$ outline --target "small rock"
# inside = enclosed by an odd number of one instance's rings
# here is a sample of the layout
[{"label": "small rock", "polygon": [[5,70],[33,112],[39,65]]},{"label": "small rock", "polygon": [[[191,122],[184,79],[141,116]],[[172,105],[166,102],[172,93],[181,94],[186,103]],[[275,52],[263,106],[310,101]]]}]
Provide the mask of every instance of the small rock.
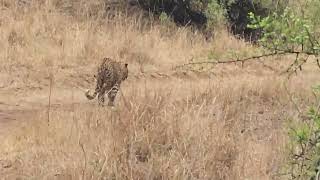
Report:
[{"label": "small rock", "polygon": [[12,165],[11,161],[7,160],[0,160],[0,166],[3,168],[8,168],[12,167]]}]

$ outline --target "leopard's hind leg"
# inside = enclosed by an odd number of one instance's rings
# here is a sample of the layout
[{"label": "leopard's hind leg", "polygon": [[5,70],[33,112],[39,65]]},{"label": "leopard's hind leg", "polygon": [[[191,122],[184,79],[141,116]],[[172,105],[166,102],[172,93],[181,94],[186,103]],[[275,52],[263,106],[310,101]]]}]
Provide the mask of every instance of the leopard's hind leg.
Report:
[{"label": "leopard's hind leg", "polygon": [[116,84],[110,89],[108,93],[108,97],[109,101],[108,102],[108,106],[114,106],[114,102],[117,94],[119,90],[119,85],[118,83]]},{"label": "leopard's hind leg", "polygon": [[100,91],[98,94],[98,102],[99,106],[104,106],[105,98],[105,91]]},{"label": "leopard's hind leg", "polygon": [[103,79],[99,78],[97,78],[96,87],[94,92],[91,96],[90,94],[90,90],[87,90],[85,93],[85,97],[86,95],[87,99],[91,100],[95,98],[97,95],[98,93],[99,95],[101,90],[103,87],[103,83],[104,85]]}]

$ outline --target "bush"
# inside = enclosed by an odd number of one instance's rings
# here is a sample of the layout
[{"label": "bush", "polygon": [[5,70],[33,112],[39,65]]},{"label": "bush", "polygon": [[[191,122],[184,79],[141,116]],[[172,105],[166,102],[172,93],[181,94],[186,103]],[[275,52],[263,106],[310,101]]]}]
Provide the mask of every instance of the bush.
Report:
[{"label": "bush", "polygon": [[[297,9],[287,8],[281,13],[273,13],[266,17],[255,16],[253,13],[249,13],[249,17],[251,20],[251,24],[247,27],[255,29],[262,29],[262,36],[258,43],[275,54],[295,54],[296,56],[294,62],[288,69],[292,68],[293,72],[296,72],[297,68],[301,68],[303,64],[305,64],[310,56],[316,57],[317,64],[320,68],[318,57],[320,52],[320,45],[317,40],[319,36],[317,36],[316,29],[312,24],[312,18],[308,18],[308,15],[302,14],[297,11]],[[320,175],[319,169],[320,165],[320,86],[313,88],[314,96],[314,104],[310,106],[308,112],[304,115],[300,114],[301,119],[296,123],[290,127],[290,142],[289,161],[287,165],[288,173],[292,179],[318,179]]]},{"label": "bush", "polygon": [[312,24],[313,28],[314,26],[314,31],[317,31],[319,34],[320,26],[320,20],[319,15],[320,17],[320,10],[319,12],[320,6],[320,1],[318,0],[309,0],[307,1],[306,2],[306,6],[304,11],[303,12],[303,13],[307,19],[309,19]]},{"label": "bush", "polygon": [[290,174],[292,179],[315,179],[316,176],[319,177],[320,159],[320,86],[314,87],[315,100],[315,104],[310,106],[306,116],[304,120],[302,120],[295,124],[295,127],[291,127],[290,134],[290,144],[291,146],[289,154],[288,170],[288,174]]},{"label": "bush", "polygon": [[[185,26],[186,25],[194,25],[200,29],[212,30],[216,27],[225,25],[226,20],[229,20],[233,27],[240,26],[246,28],[246,23],[249,21],[244,21],[244,25],[242,18],[247,19],[247,14],[249,10],[253,10],[258,9],[258,5],[254,6],[251,4],[249,0],[243,1],[230,0],[226,1],[216,0],[178,0],[174,1],[168,0],[138,0],[140,6],[144,9],[152,12],[158,16],[163,12],[170,16],[176,24]],[[241,13],[234,20],[235,15],[234,14],[237,9]],[[234,24],[236,20],[238,23]],[[243,33],[239,31],[238,33]]]},{"label": "bush", "polygon": [[[285,8],[288,4],[289,0],[280,0],[276,1],[272,0],[254,0],[256,1],[248,0],[174,0],[176,1],[168,0],[136,0],[140,7],[154,14],[158,17],[163,13],[167,15],[178,25],[184,26],[189,25],[194,26],[201,30],[210,31],[229,24],[231,32],[236,35],[239,35],[247,40],[251,40],[256,41],[260,36],[260,29],[251,29],[247,27],[250,20],[247,13],[251,12],[262,17],[266,17],[271,13],[282,13]],[[317,0],[310,0],[313,4],[317,2]],[[313,6],[311,2],[309,6]],[[316,10],[315,8],[310,14]]]},{"label": "bush", "polygon": [[318,59],[320,52],[320,44],[318,40],[319,37],[315,31],[314,32],[315,28],[311,24],[310,20],[300,15],[293,11],[289,8],[286,8],[282,14],[275,13],[262,19],[260,16],[256,16],[252,13],[248,13],[252,23],[247,27],[254,29],[262,29],[262,36],[258,43],[267,49],[275,54],[280,54],[284,55],[289,54],[294,54],[295,58],[292,64],[288,67],[287,72],[291,71],[290,75],[291,74],[299,69],[302,70],[302,66],[308,61],[310,56],[317,57],[313,58],[320,69],[320,64]]},{"label": "bush", "polygon": [[282,14],[273,13],[273,14],[265,18],[261,18],[260,16],[256,16],[252,13],[248,13],[252,23],[248,26],[249,28],[258,29],[258,28],[263,30],[263,35],[260,41],[261,45],[273,51],[290,51],[294,52],[300,50],[306,53],[315,53],[317,43],[314,36],[313,29],[310,25],[310,20],[306,19],[295,14],[291,9],[287,8]]},{"label": "bush", "polygon": [[207,30],[213,30],[216,28],[214,27],[224,26],[226,22],[226,18],[225,18],[227,13],[225,8],[219,4],[216,0],[209,0],[209,2],[205,11],[205,14],[208,20],[206,26]]},{"label": "bush", "polygon": [[207,19],[203,11],[204,2],[197,0],[178,0],[174,1],[170,0],[138,0],[139,5],[144,9],[153,13],[158,16],[159,16],[164,12],[173,19],[174,22],[178,25],[195,25],[199,27],[203,27],[207,22]]}]

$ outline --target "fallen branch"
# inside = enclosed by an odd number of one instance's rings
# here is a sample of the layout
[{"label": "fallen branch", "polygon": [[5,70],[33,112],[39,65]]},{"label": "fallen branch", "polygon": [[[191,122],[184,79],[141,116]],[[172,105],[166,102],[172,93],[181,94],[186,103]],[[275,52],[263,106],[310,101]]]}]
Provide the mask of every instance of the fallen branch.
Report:
[{"label": "fallen branch", "polygon": [[[173,68],[175,70],[186,66],[204,64],[214,64],[214,65],[218,64],[222,64],[239,63],[239,62],[243,64],[248,61],[256,60],[261,58],[279,55],[288,55],[295,54],[296,56],[293,63],[289,65],[289,66],[286,71],[280,74],[286,73],[290,73],[291,76],[293,74],[291,73],[297,72],[297,68],[298,69],[302,70],[302,66],[306,63],[310,55],[311,56],[317,56],[314,53],[306,51],[284,50],[280,50],[276,49],[273,53],[266,54],[248,57],[247,58],[239,59],[240,58],[235,59],[219,61],[209,61],[209,60],[197,62],[192,62],[180,65],[177,66]],[[307,55],[307,58],[305,59],[300,63],[298,63],[298,59],[300,55]],[[320,68],[320,63],[318,59],[316,59],[316,62],[319,68]]]},{"label": "fallen branch", "polygon": [[[297,73],[297,71],[299,68],[301,72],[302,70],[302,66],[307,62],[309,55],[307,58],[301,61],[301,63],[297,64],[294,68],[288,69],[287,72],[289,73],[289,77],[294,73],[298,74]],[[291,73],[290,71],[291,69]]]},{"label": "fallen branch", "polygon": [[265,57],[275,56],[276,55],[280,55],[291,54],[291,52],[275,52],[271,53],[262,55],[248,57],[248,58],[239,59],[235,59],[220,61],[208,61],[194,62],[188,63],[181,65],[175,67],[174,69],[177,69],[185,66],[201,64],[222,64],[235,63],[239,63],[237,62],[243,63],[247,61],[258,59]]}]

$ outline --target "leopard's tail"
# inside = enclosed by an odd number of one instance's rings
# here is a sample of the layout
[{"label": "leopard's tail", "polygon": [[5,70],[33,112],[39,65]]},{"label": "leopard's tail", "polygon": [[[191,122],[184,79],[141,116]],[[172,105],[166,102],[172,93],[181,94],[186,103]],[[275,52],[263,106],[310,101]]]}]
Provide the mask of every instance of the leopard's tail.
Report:
[{"label": "leopard's tail", "polygon": [[91,96],[90,94],[90,90],[88,90],[85,92],[85,96],[86,94],[87,99],[92,100],[93,99],[97,96],[98,92],[99,91],[95,91]]}]

